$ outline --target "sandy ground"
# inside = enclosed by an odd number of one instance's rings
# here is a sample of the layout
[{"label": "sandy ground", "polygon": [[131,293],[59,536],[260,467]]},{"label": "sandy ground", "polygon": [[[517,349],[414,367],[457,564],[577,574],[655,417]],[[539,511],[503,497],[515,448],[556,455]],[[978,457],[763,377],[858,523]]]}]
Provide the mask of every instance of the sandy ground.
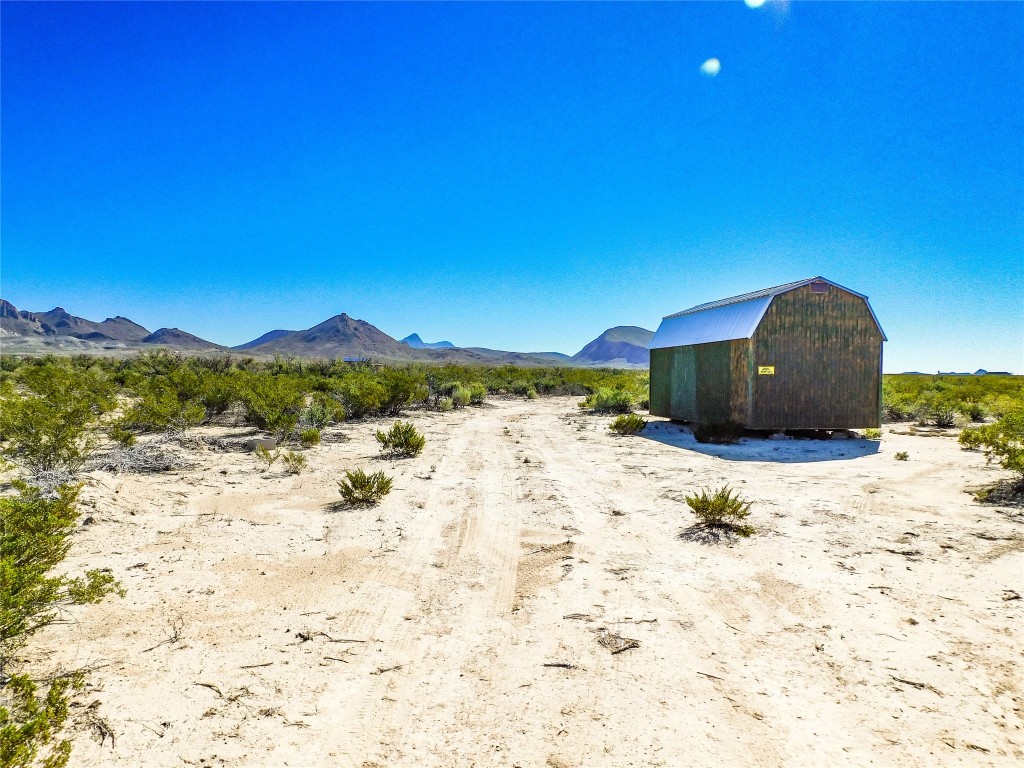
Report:
[{"label": "sandy ground", "polygon": [[[980,506],[963,489],[1001,476],[951,439],[890,434],[879,442],[748,441],[734,447],[700,447],[683,428],[655,419],[640,437],[613,437],[606,418],[579,414],[574,398],[499,401],[455,414],[411,414],[429,442],[421,457],[400,461],[379,459],[371,422],[330,429],[325,444],[307,451],[311,469],[299,476],[262,472],[248,453],[199,450],[197,470],[147,476],[92,473],[82,496],[91,519],[74,538],[71,567],[111,567],[128,595],[75,611],[75,621],[48,629],[34,645],[48,664],[92,668],[89,687],[76,699],[74,766],[835,766],[1015,765],[1024,761],[1021,678],[1024,550],[1021,510]],[[682,494],[727,482],[752,501],[756,537],[712,545],[679,537],[692,522]],[[336,508],[340,468],[359,466],[395,475],[395,490],[378,508]],[[598,641],[613,634],[640,644],[617,654]],[[245,430],[224,427],[209,434],[238,435]]]}]

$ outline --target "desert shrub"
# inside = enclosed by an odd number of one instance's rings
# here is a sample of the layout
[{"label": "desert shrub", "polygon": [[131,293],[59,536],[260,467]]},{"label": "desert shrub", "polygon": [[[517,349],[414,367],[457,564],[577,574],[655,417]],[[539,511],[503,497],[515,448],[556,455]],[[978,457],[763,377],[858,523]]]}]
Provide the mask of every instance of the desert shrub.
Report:
[{"label": "desert shrub", "polygon": [[352,376],[334,385],[334,393],[341,402],[348,417],[358,419],[380,412],[385,402],[388,398],[388,393],[380,383],[368,375],[359,375]]},{"label": "desert shrub", "polygon": [[354,506],[376,504],[392,490],[393,480],[381,471],[368,474],[362,469],[346,470],[344,479],[338,481],[339,491],[345,504]]},{"label": "desert shrub", "polygon": [[281,453],[281,458],[286,472],[290,474],[299,474],[307,467],[308,463],[306,456],[300,453],[291,451],[285,451]]},{"label": "desert shrub", "polygon": [[61,469],[77,472],[96,448],[88,432],[103,413],[113,406],[113,386],[107,381],[93,374],[77,374],[57,365],[27,367],[22,376],[23,389],[18,391],[8,387],[0,401],[0,440],[6,441],[5,454],[21,463],[33,473]]},{"label": "desert shrub", "polygon": [[323,393],[318,392],[313,394],[308,405],[300,413],[298,422],[301,428],[315,428],[319,430],[330,424],[344,421],[345,417],[344,406],[337,400]]},{"label": "desert shrub", "polygon": [[220,372],[204,371],[199,377],[199,401],[205,410],[207,418],[223,414],[229,410],[241,398],[241,381],[238,376]]},{"label": "desert shrub", "polygon": [[597,413],[618,413],[625,414],[631,412],[634,406],[634,399],[631,393],[621,389],[599,388],[580,403],[581,408],[590,409]]},{"label": "desert shrub", "polygon": [[453,389],[451,399],[455,407],[459,408],[463,408],[469,404],[471,400],[471,392],[469,388],[463,385],[459,385]]},{"label": "desert shrub", "polygon": [[383,390],[383,397],[377,410],[383,416],[398,416],[402,409],[415,403],[425,401],[430,393],[427,387],[418,377],[407,371],[386,368],[376,372],[377,379]]},{"label": "desert shrub", "polygon": [[872,428],[868,428],[863,431],[863,438],[871,440],[880,439],[882,434],[880,429]]},{"label": "desert shrub", "polygon": [[487,395],[488,391],[486,386],[478,382],[474,382],[469,385],[470,404],[477,405],[483,404]]},{"label": "desert shrub", "polygon": [[81,679],[80,675],[62,676],[52,680],[44,696],[29,677],[15,669],[22,649],[33,634],[59,620],[70,606],[97,602],[112,591],[122,593],[112,576],[106,570],[89,570],[79,577],[52,574],[66,557],[76,523],[78,486],[63,485],[49,498],[33,487],[16,482],[17,495],[0,498],[0,766],[63,766],[67,761],[71,748],[69,741],[54,742],[67,716],[66,691]]},{"label": "desert shrub", "polygon": [[137,397],[114,427],[122,430],[135,429],[143,432],[176,431],[185,431],[201,423],[206,416],[206,411],[198,402],[180,398],[176,391],[157,380],[148,380],[134,389]]},{"label": "desert shrub", "polygon": [[150,473],[192,468],[196,464],[179,450],[157,440],[145,443],[119,447],[109,452],[97,462],[97,468],[116,474],[125,473]]},{"label": "desert shrub", "polygon": [[706,489],[697,494],[685,496],[685,501],[702,526],[727,529],[742,536],[750,536],[754,531],[753,527],[743,522],[749,516],[752,503],[744,500],[726,485],[713,493]]},{"label": "desert shrub", "polygon": [[646,420],[636,414],[631,413],[620,415],[613,420],[609,426],[610,430],[618,434],[627,435],[635,434],[641,431],[647,424]]},{"label": "desert shrub", "polygon": [[981,402],[969,401],[962,404],[958,407],[960,413],[973,422],[980,422],[984,421],[987,415],[987,410]]},{"label": "desert shrub", "polygon": [[444,412],[452,411],[455,407],[452,398],[448,397],[441,397],[437,402],[437,410]]},{"label": "desert shrub", "polygon": [[899,451],[894,454],[894,459],[898,461],[909,461],[909,453],[905,451]]},{"label": "desert shrub", "polygon": [[525,397],[528,399],[538,399],[538,393],[536,389],[532,387],[525,390]]},{"label": "desert shrub", "polygon": [[254,450],[254,458],[265,465],[266,470],[269,471],[271,467],[280,456],[280,452],[276,451],[272,452],[262,445],[257,445]]},{"label": "desert shrub", "polygon": [[419,433],[413,424],[409,422],[396,421],[388,432],[376,431],[376,439],[380,444],[381,450],[393,456],[413,457],[421,453],[425,445],[425,437]]},{"label": "desert shrub", "polygon": [[136,435],[131,431],[127,429],[119,422],[115,422],[107,430],[109,438],[125,448],[133,446],[136,442]]},{"label": "desert shrub", "polygon": [[960,434],[959,442],[966,447],[981,449],[989,460],[996,460],[1003,468],[1024,476],[1024,406],[1020,406],[1010,412],[993,424],[965,430]]},{"label": "desert shrub", "polygon": [[82,675],[60,676],[51,682],[45,696],[41,696],[38,685],[27,675],[17,674],[5,680],[4,686],[0,691],[0,764],[6,768],[63,768],[71,755],[72,745],[69,739],[56,740],[66,721],[69,710],[67,695],[68,689],[81,687]]},{"label": "desert shrub", "polygon": [[702,443],[725,444],[735,444],[743,437],[745,429],[742,424],[732,421],[725,421],[698,425],[693,431],[696,441]]},{"label": "desert shrub", "polygon": [[321,440],[321,430],[315,427],[311,427],[301,431],[299,435],[300,442],[303,446],[308,448],[320,444]]},{"label": "desert shrub", "polygon": [[244,419],[246,423],[276,435],[283,439],[291,434],[298,422],[300,412],[305,404],[305,396],[299,382],[291,377],[282,375],[250,374],[245,379],[241,394],[241,400],[245,410]]}]

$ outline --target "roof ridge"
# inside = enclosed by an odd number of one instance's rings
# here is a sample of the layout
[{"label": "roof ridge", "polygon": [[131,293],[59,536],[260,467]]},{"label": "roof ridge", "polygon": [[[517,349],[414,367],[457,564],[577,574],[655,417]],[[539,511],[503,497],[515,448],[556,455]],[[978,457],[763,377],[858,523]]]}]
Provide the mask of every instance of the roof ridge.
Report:
[{"label": "roof ridge", "polygon": [[867,297],[838,284],[820,275],[812,277],[725,298],[703,303],[666,316],[662,319],[672,318],[714,308],[777,295],[817,281],[822,281],[866,299]]}]

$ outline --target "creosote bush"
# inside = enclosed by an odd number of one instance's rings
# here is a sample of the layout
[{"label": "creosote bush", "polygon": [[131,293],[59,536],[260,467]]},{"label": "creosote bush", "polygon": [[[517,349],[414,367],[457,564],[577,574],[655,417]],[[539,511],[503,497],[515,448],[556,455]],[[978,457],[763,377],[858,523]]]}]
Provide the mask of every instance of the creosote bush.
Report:
[{"label": "creosote bush", "polygon": [[21,768],[38,765],[57,768],[66,764],[71,750],[70,740],[55,741],[68,713],[67,690],[81,682],[81,674],[57,677],[45,685],[45,693],[28,675],[16,668],[22,649],[33,634],[61,619],[69,607],[97,602],[111,592],[124,593],[107,570],[89,570],[79,577],[51,575],[66,557],[78,515],[76,505],[78,486],[64,485],[47,495],[17,480],[14,485],[18,495],[0,498],[0,765]]},{"label": "creosote bush", "polygon": [[1024,405],[1009,412],[995,423],[964,430],[959,437],[959,443],[966,448],[982,450],[988,459],[998,461],[1001,467],[1016,473],[1024,480]]},{"label": "creosote bush", "polygon": [[626,435],[636,434],[644,429],[647,423],[645,419],[636,414],[631,413],[618,416],[609,424],[609,429],[617,434]]},{"label": "creosote bush", "polygon": [[257,445],[254,450],[254,456],[257,461],[264,463],[267,471],[269,471],[272,466],[280,456],[280,452],[276,451],[272,452],[262,445]]},{"label": "creosote bush", "polygon": [[378,471],[370,474],[361,469],[346,470],[344,479],[338,481],[339,491],[345,504],[352,506],[376,504],[392,490],[393,480],[382,471]]},{"label": "creosote bush", "polygon": [[597,413],[617,413],[626,414],[631,412],[634,406],[634,399],[631,393],[624,390],[606,388],[602,387],[597,389],[579,404],[580,408],[592,410]]},{"label": "creosote bush", "polygon": [[396,421],[387,432],[381,431],[376,431],[376,438],[381,447],[382,451],[393,456],[413,457],[421,453],[425,445],[425,438],[415,427],[411,422]]},{"label": "creosote bush", "polygon": [[876,428],[868,428],[863,431],[863,437],[866,439],[873,440],[880,439],[882,435],[881,430]]},{"label": "creosote bush", "polygon": [[733,421],[699,424],[693,431],[696,441],[701,443],[724,444],[735,444],[743,437],[745,429],[743,425]]},{"label": "creosote bush", "polygon": [[287,473],[292,474],[298,474],[305,470],[308,464],[307,457],[300,453],[292,451],[282,451],[281,456],[283,464]]},{"label": "creosote bush", "polygon": [[685,496],[685,502],[697,517],[700,525],[712,528],[726,529],[741,536],[750,536],[754,531],[753,527],[743,522],[750,515],[751,502],[745,501],[726,485],[713,493],[706,489],[697,494]]},{"label": "creosote bush", "polygon": [[311,427],[301,431],[299,436],[300,442],[305,448],[313,447],[321,443],[321,430],[315,427]]}]

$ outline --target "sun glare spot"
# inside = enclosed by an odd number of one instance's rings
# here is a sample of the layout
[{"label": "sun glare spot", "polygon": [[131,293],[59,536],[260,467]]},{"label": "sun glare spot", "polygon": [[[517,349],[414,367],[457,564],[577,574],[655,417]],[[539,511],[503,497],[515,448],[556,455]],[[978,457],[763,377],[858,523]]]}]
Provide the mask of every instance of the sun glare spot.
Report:
[{"label": "sun glare spot", "polygon": [[720,72],[721,66],[719,59],[715,58],[710,58],[701,65],[700,69],[703,74],[709,77],[714,77]]},{"label": "sun glare spot", "polygon": [[743,0],[747,7],[752,8],[760,8],[765,4],[766,0]]}]

